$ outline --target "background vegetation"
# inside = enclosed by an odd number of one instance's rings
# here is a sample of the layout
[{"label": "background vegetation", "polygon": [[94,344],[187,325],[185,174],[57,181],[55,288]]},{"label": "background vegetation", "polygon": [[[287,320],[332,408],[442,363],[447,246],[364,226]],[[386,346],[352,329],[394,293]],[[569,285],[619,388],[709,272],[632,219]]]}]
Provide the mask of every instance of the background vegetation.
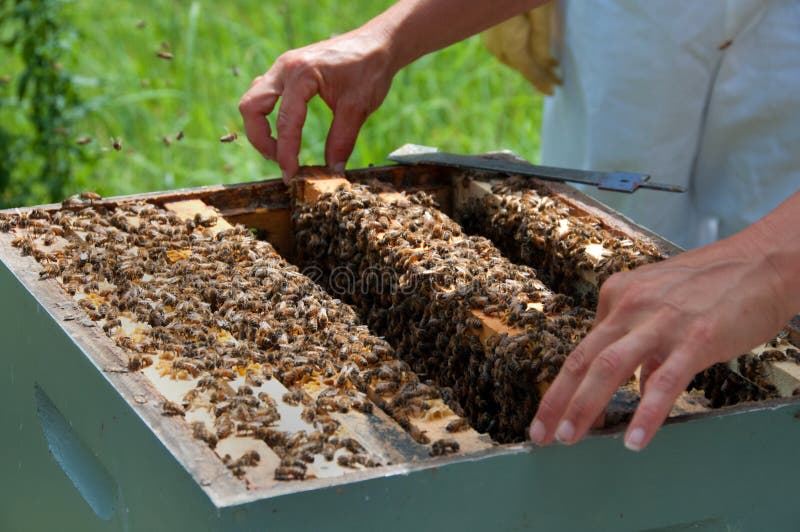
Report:
[{"label": "background vegetation", "polygon": [[[242,133],[237,101],[255,76],[263,72],[280,53],[355,27],[392,3],[388,1],[274,0],[220,2],[208,0],[145,0],[112,2],[97,0],[0,0],[0,135],[0,204],[34,204],[89,189],[108,195],[262,179],[279,175],[277,166],[262,159],[241,135],[235,143],[221,144],[218,137],[229,132]],[[384,164],[386,153],[405,142],[417,142],[459,152],[478,152],[507,147],[535,161],[539,147],[540,100],[522,77],[500,65],[483,48],[477,37],[422,59],[399,74],[384,105],[364,126],[349,167]],[[306,164],[321,164],[330,113],[320,100],[311,103],[300,161]],[[157,56],[159,49],[174,55],[170,61]],[[112,148],[114,139],[122,145],[119,152]],[[175,139],[179,131],[185,132],[182,140]]]}]

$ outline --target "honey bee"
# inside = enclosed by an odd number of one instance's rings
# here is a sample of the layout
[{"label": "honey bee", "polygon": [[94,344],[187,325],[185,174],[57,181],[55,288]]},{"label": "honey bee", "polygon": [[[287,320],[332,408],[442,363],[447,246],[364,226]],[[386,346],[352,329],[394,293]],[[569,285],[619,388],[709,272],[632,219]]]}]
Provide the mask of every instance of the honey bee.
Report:
[{"label": "honey bee", "polygon": [[459,418],[447,423],[446,430],[451,433],[466,430],[469,428],[469,422],[464,418]]},{"label": "honey bee", "polygon": [[112,138],[112,146],[115,151],[121,151],[122,149],[122,142],[121,140],[116,138]]},{"label": "honey bee", "polygon": [[209,430],[204,422],[200,421],[196,421],[191,424],[193,435],[194,437],[203,441],[211,448],[215,448],[218,442],[218,436]]},{"label": "honey bee", "polygon": [[293,466],[280,466],[275,469],[274,478],[281,481],[302,480],[306,477],[306,469],[304,468]]},{"label": "honey bee", "polygon": [[76,141],[75,141],[77,145],[84,145],[89,144],[92,140],[92,138],[88,136],[84,136],[77,138]]},{"label": "honey bee", "polygon": [[234,424],[227,417],[223,417],[217,420],[216,433],[218,440],[224,439],[232,435],[235,429]]},{"label": "honey bee", "polygon": [[366,399],[359,401],[353,401],[352,406],[355,410],[359,411],[365,414],[372,414],[374,406],[373,403]]},{"label": "honey bee", "polygon": [[100,195],[95,192],[89,191],[85,191],[80,194],[80,198],[84,200],[93,201],[98,201],[102,199]]},{"label": "honey bee", "polygon": [[399,383],[392,381],[382,382],[376,385],[374,389],[378,395],[385,395],[392,394],[398,391],[399,387]]},{"label": "honey bee", "polygon": [[298,388],[294,388],[289,391],[282,396],[282,401],[290,405],[296,406],[300,404],[304,400],[305,396],[304,392]]},{"label": "honey bee", "polygon": [[272,448],[285,447],[288,442],[288,433],[262,426],[254,428],[252,435],[256,438],[263,440],[268,446]]},{"label": "honey bee", "polygon": [[120,319],[117,318],[115,319],[106,320],[101,328],[107,333],[109,333],[114,329],[122,326],[122,323]]},{"label": "honey bee", "polygon": [[158,50],[156,53],[157,57],[167,60],[171,60],[174,58],[173,54],[165,50]]},{"label": "honey bee", "polygon": [[185,416],[185,411],[182,406],[166,399],[162,405],[162,414],[168,416],[175,416],[177,415],[181,416]]},{"label": "honey bee", "polygon": [[238,134],[234,132],[235,133],[229,133],[224,135],[219,138],[219,141],[223,143],[229,143],[233,142],[238,139]]},{"label": "honey bee", "polygon": [[356,440],[352,438],[344,438],[339,441],[342,446],[353,454],[363,453],[365,450],[363,446]]},{"label": "honey bee", "polygon": [[430,453],[431,456],[440,456],[448,454],[456,453],[460,450],[460,446],[458,442],[452,439],[440,439],[433,442]]}]

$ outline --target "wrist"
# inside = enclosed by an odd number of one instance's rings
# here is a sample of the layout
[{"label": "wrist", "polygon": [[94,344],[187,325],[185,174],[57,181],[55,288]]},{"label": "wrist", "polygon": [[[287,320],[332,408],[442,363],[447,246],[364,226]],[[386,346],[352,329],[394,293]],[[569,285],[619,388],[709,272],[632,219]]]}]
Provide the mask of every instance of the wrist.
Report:
[{"label": "wrist", "polygon": [[792,238],[785,227],[777,226],[769,216],[755,223],[742,233],[747,233],[750,252],[757,256],[759,266],[769,278],[768,282],[774,294],[784,319],[789,319],[800,312],[800,247],[796,238]]}]

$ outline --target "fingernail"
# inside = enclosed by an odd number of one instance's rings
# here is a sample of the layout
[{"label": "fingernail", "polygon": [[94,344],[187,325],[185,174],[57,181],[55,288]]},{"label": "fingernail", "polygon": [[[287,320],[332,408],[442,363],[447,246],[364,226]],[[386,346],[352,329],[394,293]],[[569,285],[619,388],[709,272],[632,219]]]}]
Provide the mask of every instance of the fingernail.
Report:
[{"label": "fingernail", "polygon": [[344,173],[345,169],[346,163],[342,162],[341,163],[337,163],[333,165],[333,171],[336,173]]},{"label": "fingernail", "polygon": [[284,170],[283,169],[281,170],[282,178],[285,182],[289,177],[288,173]]},{"label": "fingernail", "polygon": [[574,438],[575,434],[575,428],[572,422],[568,420],[565,420],[560,423],[556,432],[555,437],[559,442],[564,443],[571,443]]},{"label": "fingernail", "polygon": [[641,428],[635,428],[629,432],[626,438],[624,443],[626,448],[632,451],[640,451],[643,447],[644,442],[646,434],[645,430]]},{"label": "fingernail", "polygon": [[546,433],[546,429],[543,423],[536,418],[530,428],[529,435],[532,442],[540,446],[544,440]]}]

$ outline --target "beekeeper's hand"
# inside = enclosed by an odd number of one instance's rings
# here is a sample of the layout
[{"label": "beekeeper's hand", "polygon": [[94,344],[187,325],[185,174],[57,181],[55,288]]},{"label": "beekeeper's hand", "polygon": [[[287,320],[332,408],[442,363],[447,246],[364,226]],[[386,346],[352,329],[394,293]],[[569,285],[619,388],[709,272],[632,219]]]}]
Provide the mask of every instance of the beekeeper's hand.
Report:
[{"label": "beekeeper's hand", "polygon": [[[392,66],[385,40],[369,32],[354,32],[282,54],[264,75],[257,77],[242,98],[239,106],[248,140],[265,157],[278,162],[286,179],[297,172],[302,130],[306,118],[307,102],[317,94],[334,112],[325,148],[325,160],[327,165],[336,171],[343,171],[346,162],[353,150],[358,133],[365,120],[384,100],[396,71]],[[265,117],[272,113],[281,95],[282,99],[276,121],[277,138],[273,137],[270,125]]]},{"label": "beekeeper's hand", "polygon": [[[544,0],[497,0],[491,3],[480,0],[400,0],[386,11],[357,30],[281,55],[264,75],[257,77],[242,98],[239,107],[248,139],[265,157],[278,162],[286,179],[297,172],[302,130],[307,111],[307,101],[319,94],[334,114],[325,149],[326,164],[336,170],[342,170],[353,149],[359,131],[365,120],[382,102],[388,91],[393,77],[398,70],[423,55],[463,39],[505,19],[539,4]],[[267,118],[281,98],[276,124],[277,138],[273,134]]]},{"label": "beekeeper's hand", "polygon": [[641,365],[642,399],[626,432],[625,445],[632,450],[640,450],[647,445],[695,374],[715,363],[731,359],[774,337],[800,308],[800,195],[799,191],[766,217],[744,231],[709,246],[686,252],[671,259],[612,276],[602,285],[595,323],[590,333],[568,357],[556,379],[543,397],[530,429],[530,438],[540,445],[556,440],[569,445],[580,440],[603,411],[616,389]]},{"label": "beekeeper's hand", "polygon": [[488,50],[503,63],[518,71],[543,94],[552,95],[556,85],[561,85],[561,80],[557,73],[558,61],[552,56],[550,42],[555,23],[554,16],[556,8],[555,2],[550,2],[537,8],[511,18],[489,29],[482,34],[483,41]]}]

